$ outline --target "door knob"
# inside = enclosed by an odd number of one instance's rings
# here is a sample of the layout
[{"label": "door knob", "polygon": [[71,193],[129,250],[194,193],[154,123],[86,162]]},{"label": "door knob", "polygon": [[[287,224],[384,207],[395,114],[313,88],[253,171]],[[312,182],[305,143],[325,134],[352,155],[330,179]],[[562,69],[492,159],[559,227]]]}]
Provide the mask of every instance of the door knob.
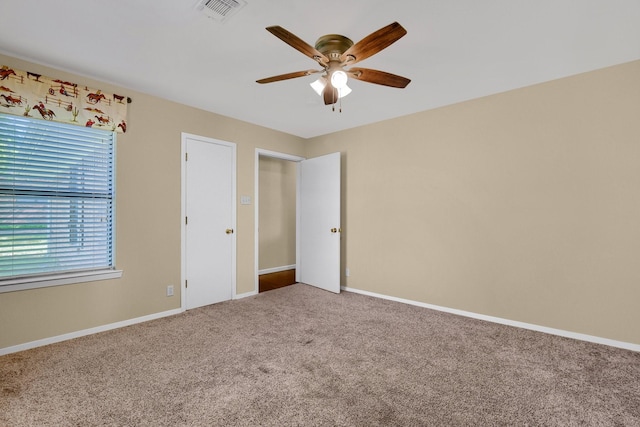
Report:
[{"label": "door knob", "polygon": [[226,234],[233,234],[234,232],[234,230],[232,229],[226,229]]},{"label": "door knob", "polygon": [[341,232],[341,229],[339,228],[333,228],[330,230],[332,234],[333,233]]}]

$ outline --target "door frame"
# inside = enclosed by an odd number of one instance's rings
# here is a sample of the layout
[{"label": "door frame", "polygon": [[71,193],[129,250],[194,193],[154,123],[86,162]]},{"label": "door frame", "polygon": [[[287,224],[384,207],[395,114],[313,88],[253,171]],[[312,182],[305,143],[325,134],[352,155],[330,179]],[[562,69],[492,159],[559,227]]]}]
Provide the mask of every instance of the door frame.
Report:
[{"label": "door frame", "polygon": [[[295,162],[297,163],[306,159],[305,157],[257,148],[255,150],[254,173],[254,264],[254,291],[250,294],[257,294],[259,291],[259,160],[260,156],[280,159]],[[298,167],[296,174],[296,276],[298,269],[297,267],[299,259],[299,219],[300,186],[298,185],[300,176]]]},{"label": "door frame", "polygon": [[[188,133],[182,131],[181,136],[181,215],[180,219],[181,225],[181,265],[180,282],[181,310],[186,312],[186,222],[185,224],[187,199],[186,190],[186,176],[187,168],[186,163],[187,143],[187,139],[194,139],[201,142],[222,145],[232,148],[232,171],[231,182],[232,186],[231,205],[231,216],[232,220],[231,229],[237,230],[237,158],[237,147],[235,143]],[[236,299],[237,275],[237,258],[236,249],[237,245],[236,238],[237,233],[234,233],[232,240],[231,257],[231,293],[232,299]]]}]

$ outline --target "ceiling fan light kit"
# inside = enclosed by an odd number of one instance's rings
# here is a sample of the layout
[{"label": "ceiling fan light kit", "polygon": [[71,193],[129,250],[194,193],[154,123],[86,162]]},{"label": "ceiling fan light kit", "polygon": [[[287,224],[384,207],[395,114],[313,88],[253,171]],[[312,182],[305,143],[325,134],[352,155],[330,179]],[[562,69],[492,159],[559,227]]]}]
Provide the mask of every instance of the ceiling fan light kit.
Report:
[{"label": "ceiling fan light kit", "polygon": [[338,100],[347,95],[352,91],[347,85],[348,79],[353,78],[360,81],[397,88],[404,88],[412,81],[407,78],[382,71],[364,68],[346,68],[379,52],[404,36],[407,32],[399,23],[395,22],[372,33],[357,43],[344,36],[336,34],[330,34],[322,36],[317,40],[314,47],[308,44],[287,30],[279,26],[266,27],[266,29],[281,40],[315,61],[324,68],[320,70],[307,70],[279,75],[257,80],[261,84],[302,77],[317,73],[323,73],[321,77],[311,83],[311,87],[323,98],[326,105],[334,105]]}]

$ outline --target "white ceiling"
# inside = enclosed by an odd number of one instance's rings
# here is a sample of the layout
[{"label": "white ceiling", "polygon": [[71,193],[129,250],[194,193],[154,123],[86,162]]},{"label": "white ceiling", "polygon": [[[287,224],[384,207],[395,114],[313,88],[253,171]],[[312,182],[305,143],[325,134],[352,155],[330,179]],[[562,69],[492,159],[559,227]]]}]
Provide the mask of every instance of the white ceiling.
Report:
[{"label": "white ceiling", "polygon": [[[640,59],[640,0],[348,0],[251,0],[234,16],[221,23],[196,10],[197,0],[0,0],[0,52],[248,122],[308,138],[600,68]],[[356,42],[376,30],[397,20],[409,33],[400,40],[357,66],[387,71],[413,80],[405,90],[354,81],[348,83],[354,92],[343,99],[341,114],[325,105],[308,85],[317,77],[311,76],[263,85],[255,83],[256,79],[318,67],[316,63],[266,31],[265,26],[280,25],[313,46],[319,36],[331,33],[343,34]]]}]

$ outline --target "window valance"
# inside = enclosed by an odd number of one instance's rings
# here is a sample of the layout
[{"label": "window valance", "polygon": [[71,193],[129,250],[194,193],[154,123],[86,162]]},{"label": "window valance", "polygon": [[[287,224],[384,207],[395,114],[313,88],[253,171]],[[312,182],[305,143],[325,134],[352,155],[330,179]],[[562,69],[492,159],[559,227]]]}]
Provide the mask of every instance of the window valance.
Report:
[{"label": "window valance", "polygon": [[0,112],[89,127],[94,127],[117,132],[126,132],[127,125],[126,121],[127,105],[127,97],[113,93],[108,93],[71,82],[47,77],[40,74],[20,70],[3,65],[0,69]]}]

